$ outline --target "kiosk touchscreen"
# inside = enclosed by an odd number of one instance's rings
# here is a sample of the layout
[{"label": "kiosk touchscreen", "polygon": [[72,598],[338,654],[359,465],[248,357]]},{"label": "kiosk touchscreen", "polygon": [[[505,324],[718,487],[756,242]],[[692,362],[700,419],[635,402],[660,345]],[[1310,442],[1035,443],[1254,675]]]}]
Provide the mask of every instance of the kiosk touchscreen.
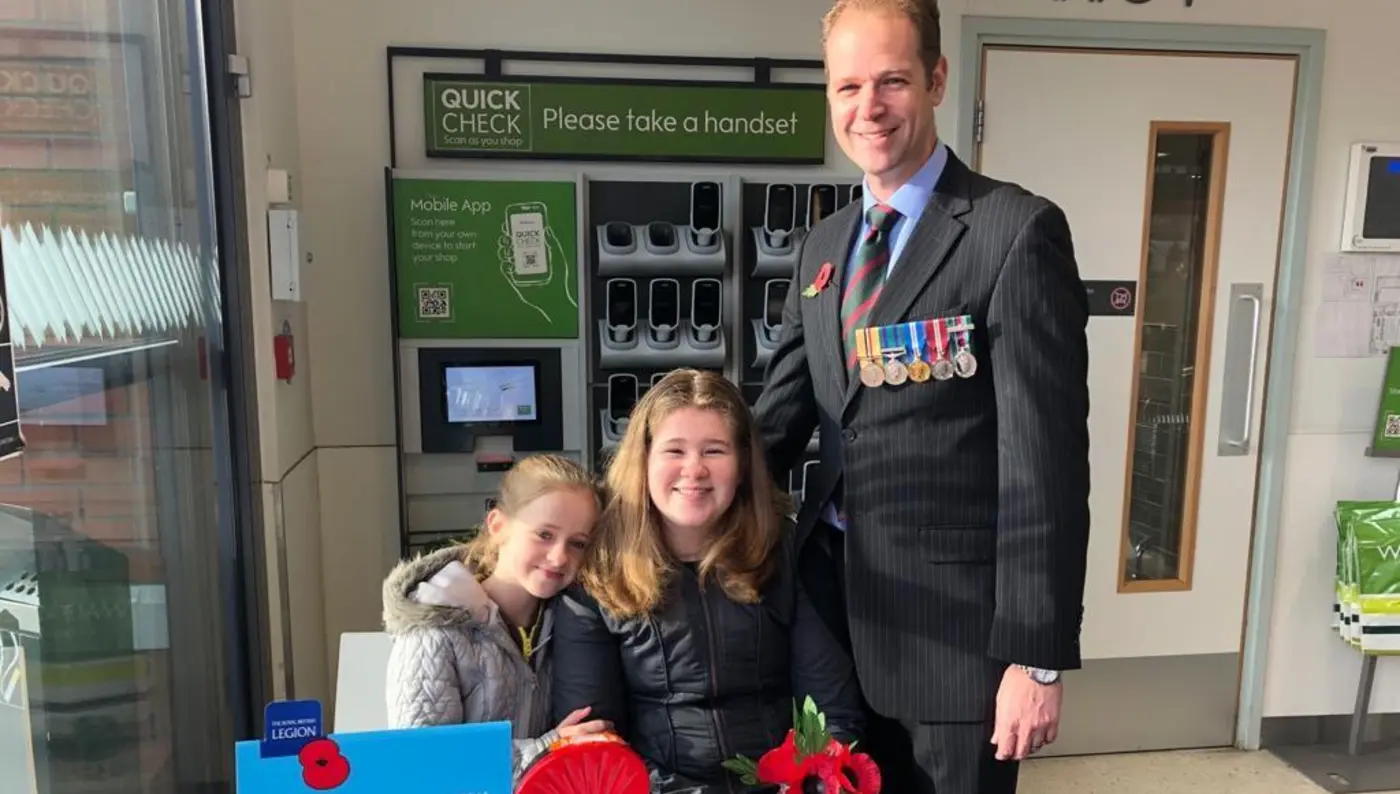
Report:
[{"label": "kiosk touchscreen", "polygon": [[428,453],[462,453],[474,451],[477,438],[509,437],[516,452],[563,450],[561,378],[558,349],[517,349],[507,348],[473,349],[427,348],[419,350],[419,406],[422,424],[422,450]]}]

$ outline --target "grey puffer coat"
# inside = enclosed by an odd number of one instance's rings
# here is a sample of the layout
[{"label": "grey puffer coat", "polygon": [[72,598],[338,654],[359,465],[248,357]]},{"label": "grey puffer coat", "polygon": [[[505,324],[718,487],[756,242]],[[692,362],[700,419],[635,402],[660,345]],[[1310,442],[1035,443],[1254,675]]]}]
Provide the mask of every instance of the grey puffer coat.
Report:
[{"label": "grey puffer coat", "polygon": [[383,621],[392,641],[386,684],[390,728],[501,721],[513,723],[515,776],[559,737],[549,721],[552,654],[550,642],[554,614],[546,603],[538,649],[528,663],[511,637],[510,630],[473,572],[461,562],[461,548],[447,548],[398,564],[383,583]]}]

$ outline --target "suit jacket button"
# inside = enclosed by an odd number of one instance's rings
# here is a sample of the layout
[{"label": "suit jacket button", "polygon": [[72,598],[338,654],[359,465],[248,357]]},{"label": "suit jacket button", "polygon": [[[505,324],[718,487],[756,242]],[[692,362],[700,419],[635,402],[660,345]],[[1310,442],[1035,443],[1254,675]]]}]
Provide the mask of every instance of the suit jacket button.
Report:
[{"label": "suit jacket button", "polygon": [[856,440],[857,436],[857,431],[851,428],[847,428],[843,430],[842,435],[843,439],[848,442],[852,442]]}]

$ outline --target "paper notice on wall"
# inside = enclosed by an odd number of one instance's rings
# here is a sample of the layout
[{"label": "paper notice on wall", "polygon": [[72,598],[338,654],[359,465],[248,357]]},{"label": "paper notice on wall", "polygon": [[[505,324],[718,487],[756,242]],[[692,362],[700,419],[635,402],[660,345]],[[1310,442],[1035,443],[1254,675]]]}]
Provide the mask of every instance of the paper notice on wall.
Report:
[{"label": "paper notice on wall", "polygon": [[1324,272],[1323,297],[1318,311],[1315,356],[1329,358],[1384,356],[1391,346],[1400,346],[1400,257],[1342,254],[1329,259]]}]

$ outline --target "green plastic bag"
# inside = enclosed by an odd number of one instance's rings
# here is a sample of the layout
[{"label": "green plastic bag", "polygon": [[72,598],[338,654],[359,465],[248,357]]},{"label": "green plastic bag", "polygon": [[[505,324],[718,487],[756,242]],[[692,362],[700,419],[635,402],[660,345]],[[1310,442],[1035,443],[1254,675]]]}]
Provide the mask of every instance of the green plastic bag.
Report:
[{"label": "green plastic bag", "polygon": [[1359,646],[1361,642],[1361,615],[1359,585],[1359,574],[1356,563],[1354,522],[1360,518],[1389,513],[1400,515],[1400,504],[1392,500],[1338,500],[1334,513],[1337,531],[1336,548],[1336,567],[1332,624],[1341,638],[1351,644]]},{"label": "green plastic bag", "polygon": [[1400,652],[1400,505],[1391,504],[1387,507],[1372,509],[1361,508],[1351,513],[1349,524],[1353,582],[1358,618],[1354,631],[1362,651],[1387,653]]}]

